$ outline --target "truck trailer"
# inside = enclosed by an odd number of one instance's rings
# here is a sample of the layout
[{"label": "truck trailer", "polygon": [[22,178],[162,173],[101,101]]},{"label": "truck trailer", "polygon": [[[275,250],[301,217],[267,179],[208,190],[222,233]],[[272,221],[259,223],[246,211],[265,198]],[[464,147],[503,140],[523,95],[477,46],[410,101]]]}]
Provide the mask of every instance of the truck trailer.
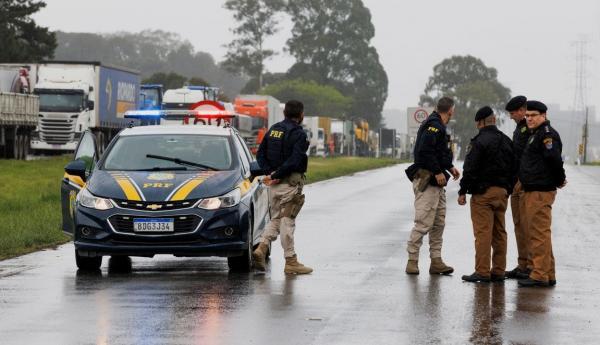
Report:
[{"label": "truck trailer", "polygon": [[34,87],[35,94],[39,96],[39,102],[40,108],[38,125],[31,141],[31,148],[40,151],[74,151],[83,132],[89,129],[97,136],[98,150],[102,152],[112,138],[121,129],[127,126],[132,120],[124,118],[124,112],[137,108],[140,91],[140,77],[138,72],[119,67],[110,66],[95,62],[52,61],[37,64],[37,80]]},{"label": "truck trailer", "polygon": [[252,135],[246,139],[248,145],[253,153],[255,153],[263,139],[269,127],[284,119],[283,112],[280,101],[271,96],[265,95],[240,95],[234,99],[234,109],[236,113],[249,116],[253,119],[252,130]]}]

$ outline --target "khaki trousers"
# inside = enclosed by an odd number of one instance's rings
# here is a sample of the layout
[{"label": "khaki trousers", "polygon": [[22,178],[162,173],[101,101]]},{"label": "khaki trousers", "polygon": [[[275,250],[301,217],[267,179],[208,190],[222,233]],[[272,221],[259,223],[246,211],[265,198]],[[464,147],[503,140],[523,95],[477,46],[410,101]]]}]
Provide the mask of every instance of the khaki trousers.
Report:
[{"label": "khaki trousers", "polygon": [[[507,235],[505,229],[505,214],[508,202],[508,193],[504,188],[496,187],[489,187],[484,194],[476,194],[471,197],[470,206],[475,239],[475,270],[478,274],[486,277],[490,277],[490,273],[496,276],[504,276],[506,267]],[[490,260],[492,264],[490,271]]]},{"label": "khaki trousers", "polygon": [[532,268],[532,263],[529,249],[530,241],[527,231],[524,198],[524,193],[520,182],[517,182],[511,196],[511,207],[514,226],[515,237],[517,245],[518,255],[518,268],[523,271]]},{"label": "khaki trousers", "polygon": [[295,218],[287,217],[282,217],[282,211],[286,204],[290,203],[296,194],[301,194],[303,189],[304,181],[296,182],[296,185],[291,185],[289,180],[284,180],[279,183],[269,187],[270,211],[271,220],[267,225],[261,239],[262,242],[268,244],[276,240],[279,235],[281,235],[281,244],[286,258],[296,255],[294,247]]},{"label": "khaki trousers", "polygon": [[414,225],[409,238],[407,248],[409,260],[419,260],[419,251],[425,235],[429,235],[430,258],[437,258],[441,257],[443,238],[442,238],[445,225],[446,205],[446,197],[444,188],[436,186],[428,185],[424,191],[419,191],[417,187],[419,183],[419,179],[413,179],[413,191],[415,195],[415,214]]},{"label": "khaki trousers", "polygon": [[557,191],[551,191],[545,192],[535,191],[533,192],[525,192],[524,197],[526,208],[526,216],[530,239],[530,248],[533,266],[530,278],[540,281],[556,280],[555,273],[555,262],[553,254],[551,236],[552,206],[555,200]]}]

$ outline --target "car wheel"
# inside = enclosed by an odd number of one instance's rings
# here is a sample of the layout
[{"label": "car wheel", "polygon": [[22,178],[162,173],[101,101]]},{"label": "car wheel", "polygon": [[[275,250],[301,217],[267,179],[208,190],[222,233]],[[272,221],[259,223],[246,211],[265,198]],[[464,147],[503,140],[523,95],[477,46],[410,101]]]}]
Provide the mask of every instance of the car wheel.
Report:
[{"label": "car wheel", "polygon": [[117,256],[113,255],[109,260],[108,267],[109,272],[112,273],[127,273],[131,272],[132,268],[132,262],[130,257],[128,256]]},{"label": "car wheel", "polygon": [[81,256],[78,253],[76,249],[75,251],[76,265],[80,270],[89,271],[95,271],[100,269],[102,261],[102,256],[91,257],[87,257]]},{"label": "car wheel", "polygon": [[228,265],[230,270],[235,271],[249,272],[253,266],[253,259],[252,255],[253,249],[253,220],[251,214],[249,217],[249,231],[247,243],[246,248],[241,256],[232,257],[228,257]]}]

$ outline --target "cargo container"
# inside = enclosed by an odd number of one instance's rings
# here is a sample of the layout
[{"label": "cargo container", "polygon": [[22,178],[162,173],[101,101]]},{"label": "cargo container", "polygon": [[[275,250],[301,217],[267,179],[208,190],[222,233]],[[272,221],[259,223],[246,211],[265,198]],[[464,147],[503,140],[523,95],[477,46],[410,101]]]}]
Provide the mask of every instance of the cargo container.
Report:
[{"label": "cargo container", "polygon": [[236,113],[251,116],[253,121],[252,128],[253,134],[247,138],[247,143],[253,153],[255,153],[269,127],[284,119],[283,111],[280,101],[273,97],[266,95],[238,95],[234,101],[234,109]]}]

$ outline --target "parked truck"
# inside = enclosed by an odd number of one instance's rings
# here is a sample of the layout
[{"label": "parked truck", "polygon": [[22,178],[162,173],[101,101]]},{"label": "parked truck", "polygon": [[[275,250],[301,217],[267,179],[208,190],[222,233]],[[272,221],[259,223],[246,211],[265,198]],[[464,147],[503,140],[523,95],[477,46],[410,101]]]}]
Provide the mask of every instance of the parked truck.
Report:
[{"label": "parked truck", "polygon": [[99,62],[87,62],[55,61],[40,63],[37,67],[37,81],[34,87],[35,94],[39,96],[40,111],[38,125],[31,141],[31,148],[40,151],[71,151],[75,149],[82,133],[89,129],[97,136],[98,150],[102,152],[116,133],[132,121],[123,117],[125,111],[137,108],[140,91],[140,78],[138,72],[118,67],[104,65]]},{"label": "parked truck", "polygon": [[353,122],[348,120],[343,120],[333,119],[331,123],[331,132],[334,142],[334,148],[335,146],[334,155],[350,155],[352,152]]},{"label": "parked truck", "polygon": [[12,64],[4,64],[0,66],[0,158],[25,159],[29,152],[29,144],[30,134],[37,124],[39,108],[39,100],[37,96],[32,95],[30,67],[26,65]]},{"label": "parked truck", "polygon": [[139,110],[162,110],[163,104],[163,85],[159,84],[142,84],[140,88],[140,95],[138,107]]},{"label": "parked truck", "polygon": [[252,152],[255,153],[263,139],[269,127],[278,122],[282,121],[284,117],[281,103],[274,97],[266,95],[240,95],[234,99],[234,109],[236,113],[252,117],[252,135],[246,139],[248,145]]}]

